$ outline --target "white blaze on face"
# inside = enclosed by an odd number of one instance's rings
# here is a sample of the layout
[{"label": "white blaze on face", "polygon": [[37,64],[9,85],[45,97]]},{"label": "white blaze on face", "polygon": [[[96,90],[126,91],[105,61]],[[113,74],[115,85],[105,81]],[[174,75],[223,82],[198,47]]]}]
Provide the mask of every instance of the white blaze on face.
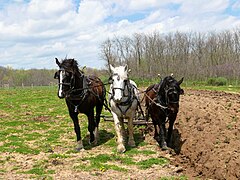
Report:
[{"label": "white blaze on face", "polygon": [[124,83],[123,80],[118,76],[120,75],[116,75],[114,76],[113,77],[113,88],[115,88],[114,90],[114,94],[113,99],[116,101],[121,101],[121,100],[123,96]]},{"label": "white blaze on face", "polygon": [[63,79],[63,73],[64,72],[60,71],[59,84],[60,82],[59,87],[58,96],[61,97],[62,97],[62,85],[63,81],[62,83]]},{"label": "white blaze on face", "polygon": [[113,82],[112,86],[114,90],[114,94],[113,98],[114,100],[119,102],[119,100],[120,102],[123,96],[124,84],[124,80],[126,80],[128,76],[127,74],[127,70],[125,66],[114,67],[110,66],[113,76],[112,75],[113,81]]}]

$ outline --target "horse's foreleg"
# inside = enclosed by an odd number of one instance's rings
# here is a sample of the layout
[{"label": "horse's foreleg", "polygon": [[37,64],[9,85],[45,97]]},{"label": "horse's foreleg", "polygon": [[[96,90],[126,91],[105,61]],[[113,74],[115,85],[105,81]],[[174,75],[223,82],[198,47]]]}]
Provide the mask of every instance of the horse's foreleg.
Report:
[{"label": "horse's foreleg", "polygon": [[94,118],[94,110],[92,109],[88,115],[87,113],[88,121],[88,130],[90,134],[89,144],[93,144],[92,143],[96,145],[97,143],[97,138],[95,138],[95,134],[94,136],[96,129],[94,128],[96,128],[96,124]]},{"label": "horse's foreleg", "polygon": [[171,144],[171,139],[173,130],[173,126],[176,119],[177,114],[174,114],[170,116],[169,119],[169,124],[167,136],[167,144],[170,148]]},{"label": "horse's foreleg", "polygon": [[159,135],[160,131],[160,127],[157,121],[154,117],[152,117],[152,121],[154,126],[154,139],[158,142],[160,142],[160,136]]},{"label": "horse's foreleg", "polygon": [[123,129],[124,129],[122,120],[124,119],[118,118],[119,117],[115,114],[117,113],[112,112],[113,117],[115,126],[115,130],[117,135],[117,151],[120,153],[122,153],[126,151],[126,149],[124,145]]},{"label": "horse's foreleg", "polygon": [[126,141],[127,136],[126,135],[124,123],[124,119],[123,118],[119,118],[120,122],[121,130],[121,132],[120,132],[123,138],[124,146]]},{"label": "horse's foreleg", "polygon": [[167,148],[167,144],[165,138],[166,137],[165,134],[166,130],[165,125],[165,121],[162,121],[160,125],[160,145],[162,149],[162,150],[166,150]]},{"label": "horse's foreleg", "polygon": [[99,128],[98,130],[100,120],[100,116],[102,111],[103,105],[101,104],[99,105],[97,105],[96,108],[96,126],[94,132],[94,134],[97,141],[99,138]]},{"label": "horse's foreleg", "polygon": [[77,144],[76,149],[77,151],[84,150],[84,149],[81,137],[81,133],[79,124],[78,115],[77,113],[71,112],[69,113],[71,118],[72,119],[74,124],[74,128],[77,138]]},{"label": "horse's foreleg", "polygon": [[128,145],[131,147],[135,147],[136,145],[134,140],[133,131],[134,131],[133,126],[133,118],[129,118],[128,121],[128,130],[129,134]]}]

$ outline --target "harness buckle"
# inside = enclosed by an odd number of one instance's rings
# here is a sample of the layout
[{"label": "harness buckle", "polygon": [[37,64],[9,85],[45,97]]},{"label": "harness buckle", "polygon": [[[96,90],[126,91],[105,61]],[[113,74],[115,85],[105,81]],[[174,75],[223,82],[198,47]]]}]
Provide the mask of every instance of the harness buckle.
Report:
[{"label": "harness buckle", "polygon": [[75,105],[75,107],[74,112],[77,113],[78,111],[78,105]]}]

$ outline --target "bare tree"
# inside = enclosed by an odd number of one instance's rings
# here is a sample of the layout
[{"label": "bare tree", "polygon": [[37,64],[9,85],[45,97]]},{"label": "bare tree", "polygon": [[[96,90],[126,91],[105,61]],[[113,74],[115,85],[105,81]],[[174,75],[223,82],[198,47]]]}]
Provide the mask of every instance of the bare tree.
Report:
[{"label": "bare tree", "polygon": [[232,79],[239,79],[240,73],[239,69],[240,67],[239,63],[240,57],[240,29],[236,29],[229,31],[201,33],[195,32],[186,33],[178,32],[165,34],[161,34],[156,31],[150,34],[142,34],[136,33],[128,37],[116,37],[112,40],[107,40],[104,44],[102,51],[102,55],[107,62],[118,63],[127,63],[133,70],[132,75],[139,77],[150,78],[155,77],[159,73],[164,76],[173,73],[178,76],[185,76],[186,79],[197,80],[202,80],[211,77],[223,76]]}]

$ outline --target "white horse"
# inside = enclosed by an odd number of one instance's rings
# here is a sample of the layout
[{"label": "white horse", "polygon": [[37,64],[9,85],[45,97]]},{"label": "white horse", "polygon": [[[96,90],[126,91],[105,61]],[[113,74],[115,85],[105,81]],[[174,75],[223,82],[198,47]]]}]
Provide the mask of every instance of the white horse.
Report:
[{"label": "white horse", "polygon": [[133,119],[138,106],[139,99],[137,87],[136,83],[133,81],[128,79],[128,66],[126,65],[124,66],[114,67],[110,65],[111,74],[110,81],[111,81],[109,97],[109,102],[112,115],[114,120],[115,128],[117,136],[117,150],[120,154],[126,151],[125,144],[125,136],[124,119],[128,119],[128,130],[129,134],[128,145],[132,147],[135,147],[135,143],[133,135]]}]

